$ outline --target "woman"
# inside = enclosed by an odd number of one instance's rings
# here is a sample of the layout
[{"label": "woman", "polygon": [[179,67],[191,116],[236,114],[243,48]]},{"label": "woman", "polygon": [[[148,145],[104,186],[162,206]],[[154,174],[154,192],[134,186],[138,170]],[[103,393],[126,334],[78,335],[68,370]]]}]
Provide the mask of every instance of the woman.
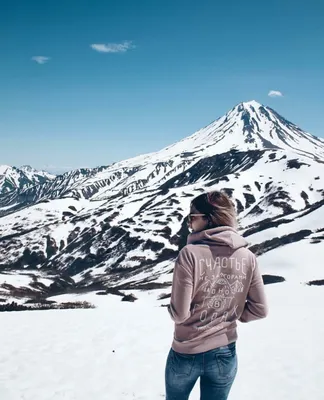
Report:
[{"label": "woman", "polygon": [[170,305],[168,307],[169,314],[175,323],[174,338],[167,360],[165,372],[166,400],[187,400],[198,378],[200,377],[201,400],[226,400],[237,372],[236,342],[237,338],[236,321],[247,322],[266,317],[268,312],[262,277],[259,271],[255,255],[246,247],[248,242],[236,232],[237,226],[235,208],[229,197],[222,192],[215,191],[200,195],[192,201],[188,221],[192,231],[187,238],[187,245],[180,251],[176,261],[174,270]]}]

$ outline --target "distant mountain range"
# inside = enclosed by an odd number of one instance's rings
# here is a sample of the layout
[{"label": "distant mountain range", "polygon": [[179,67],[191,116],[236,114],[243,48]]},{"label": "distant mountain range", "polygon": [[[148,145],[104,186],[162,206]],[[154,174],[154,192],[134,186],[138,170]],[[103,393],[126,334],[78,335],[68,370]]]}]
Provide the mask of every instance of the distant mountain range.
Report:
[{"label": "distant mountain range", "polygon": [[0,194],[7,193],[19,189],[26,189],[26,188],[45,183],[45,182],[53,180],[56,176],[44,171],[38,171],[30,166],[23,166],[19,168],[9,166],[5,165],[0,165]]},{"label": "distant mountain range", "polygon": [[[62,292],[66,290],[97,289],[149,288],[169,286],[173,260],[184,243],[188,232],[185,219],[191,198],[207,190],[223,189],[233,198],[239,215],[240,231],[250,242],[251,249],[262,259],[270,282],[291,278],[306,282],[323,277],[321,259],[312,261],[312,267],[299,265],[300,258],[294,259],[295,268],[280,268],[280,260],[294,256],[296,245],[305,252],[323,250],[324,214],[324,140],[305,132],[270,108],[253,101],[238,104],[225,115],[192,135],[159,151],[98,168],[73,170],[57,177],[33,170],[28,174],[23,170],[0,166],[0,266],[3,275],[34,273],[27,287],[30,296],[36,293]],[[0,297],[16,291],[6,283],[1,287],[0,279]],[[39,283],[35,268],[41,276],[50,274],[47,283]]]}]

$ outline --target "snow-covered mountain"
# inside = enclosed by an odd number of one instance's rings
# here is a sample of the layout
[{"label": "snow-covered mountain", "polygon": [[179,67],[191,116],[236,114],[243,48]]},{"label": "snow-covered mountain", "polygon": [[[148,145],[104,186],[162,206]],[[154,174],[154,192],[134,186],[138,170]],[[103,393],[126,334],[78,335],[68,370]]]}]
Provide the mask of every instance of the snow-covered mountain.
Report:
[{"label": "snow-covered mountain", "polygon": [[64,197],[83,198],[95,200],[102,200],[110,198],[112,194],[129,193],[145,187],[158,186],[194,165],[198,160],[227,152],[231,150],[245,151],[252,150],[282,150],[290,152],[295,156],[302,156],[318,162],[324,162],[324,140],[303,131],[292,123],[286,120],[270,108],[261,105],[253,101],[238,104],[224,116],[190,136],[157,152],[142,155],[104,167],[71,171],[59,176],[45,184],[21,189],[0,198],[0,207],[17,205],[24,206],[34,203],[42,199],[51,199]]},{"label": "snow-covered mountain", "polygon": [[45,183],[45,182],[53,180],[55,176],[50,174],[45,171],[39,171],[27,165],[18,168],[5,165],[0,165],[0,194],[8,193],[18,189],[27,189],[25,188]]},{"label": "snow-covered mountain", "polygon": [[[115,289],[148,288],[169,286],[173,260],[184,243],[188,232],[185,218],[192,198],[205,190],[224,189],[233,199],[237,207],[241,232],[251,242],[251,248],[263,261],[269,282],[284,279],[297,279],[305,282],[322,279],[322,268],[319,257],[309,269],[305,268],[304,254],[308,254],[310,248],[315,254],[323,252],[324,212],[324,141],[302,130],[269,108],[252,101],[237,105],[224,116],[190,136],[159,151],[116,163],[105,167],[72,171],[44,183],[25,188],[19,188],[0,196],[0,267],[7,272],[38,268],[42,273],[49,272],[59,274],[61,282],[54,285],[56,291],[64,291],[62,276],[69,277],[67,285],[71,288]],[[280,261],[293,253],[297,255],[289,269],[280,269]],[[42,287],[45,296],[48,290]]]}]

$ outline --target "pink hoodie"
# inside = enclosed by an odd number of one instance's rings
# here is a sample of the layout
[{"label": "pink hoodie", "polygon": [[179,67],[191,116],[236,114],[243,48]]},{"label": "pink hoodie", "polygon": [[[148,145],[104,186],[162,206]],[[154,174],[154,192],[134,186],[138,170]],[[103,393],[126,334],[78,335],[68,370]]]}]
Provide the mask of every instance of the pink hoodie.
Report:
[{"label": "pink hoodie", "polygon": [[266,317],[268,312],[262,277],[259,271],[255,255],[246,248],[248,242],[234,229],[228,226],[214,228],[189,234],[187,241],[187,245],[180,251],[175,263],[170,304],[168,308],[171,317],[175,324],[174,339],[171,347],[179,353],[194,354],[208,351],[218,347],[226,345],[237,340],[236,321],[247,322]]}]

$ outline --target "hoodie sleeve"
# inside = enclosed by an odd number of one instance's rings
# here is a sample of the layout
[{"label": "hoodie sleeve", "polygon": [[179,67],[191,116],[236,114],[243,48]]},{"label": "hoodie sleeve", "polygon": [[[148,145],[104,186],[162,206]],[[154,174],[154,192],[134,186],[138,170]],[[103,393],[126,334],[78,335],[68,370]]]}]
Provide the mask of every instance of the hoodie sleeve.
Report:
[{"label": "hoodie sleeve", "polygon": [[255,255],[253,255],[253,260],[254,268],[251,282],[243,312],[239,320],[241,322],[248,322],[264,318],[268,315],[268,307],[265,293],[263,280],[258,265]]},{"label": "hoodie sleeve", "polygon": [[193,289],[193,277],[192,266],[188,264],[189,260],[185,258],[182,253],[178,258],[175,263],[173,275],[172,289],[171,294],[171,300],[168,309],[171,318],[176,324],[180,324],[186,321],[191,315],[190,309],[192,297]]}]

